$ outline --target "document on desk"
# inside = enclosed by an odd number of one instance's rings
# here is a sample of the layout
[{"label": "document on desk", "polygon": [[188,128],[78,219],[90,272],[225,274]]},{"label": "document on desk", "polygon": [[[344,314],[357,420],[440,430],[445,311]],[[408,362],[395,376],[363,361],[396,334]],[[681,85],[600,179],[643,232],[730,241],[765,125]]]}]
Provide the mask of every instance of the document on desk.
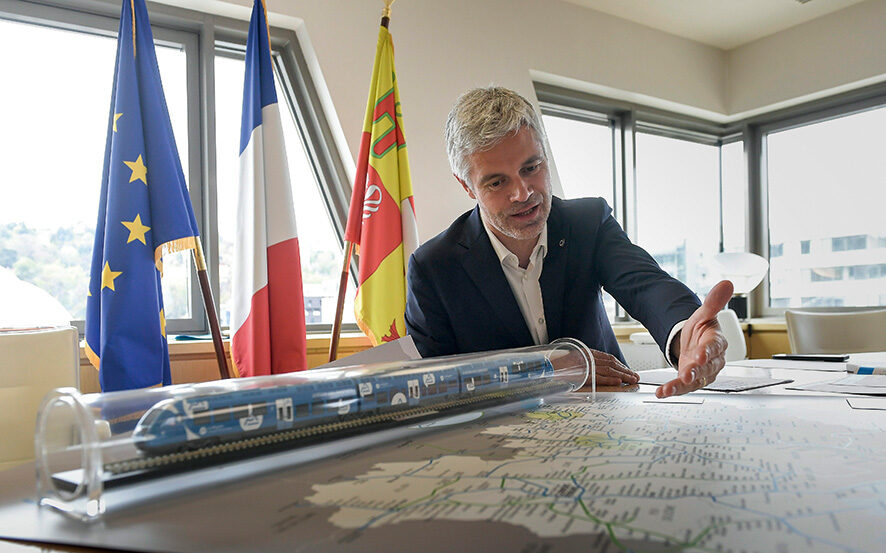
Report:
[{"label": "document on desk", "polygon": [[793,386],[787,388],[795,390],[815,391],[867,395],[886,396],[886,375],[868,375],[850,374],[837,379]]},{"label": "document on desk", "polygon": [[841,362],[813,361],[795,360],[769,359],[748,359],[746,360],[732,361],[728,365],[767,369],[781,369],[806,370],[836,372],[855,372],[848,369],[852,368],[857,369],[857,365],[851,363]]},{"label": "document on desk", "polygon": [[[729,376],[721,375],[713,382],[702,388],[706,391],[737,392],[751,390],[791,382],[794,380],[788,379],[775,379],[767,377],[759,377]],[[676,372],[672,369],[659,369],[644,371],[639,371],[640,379],[640,384],[661,385],[676,378]]]}]

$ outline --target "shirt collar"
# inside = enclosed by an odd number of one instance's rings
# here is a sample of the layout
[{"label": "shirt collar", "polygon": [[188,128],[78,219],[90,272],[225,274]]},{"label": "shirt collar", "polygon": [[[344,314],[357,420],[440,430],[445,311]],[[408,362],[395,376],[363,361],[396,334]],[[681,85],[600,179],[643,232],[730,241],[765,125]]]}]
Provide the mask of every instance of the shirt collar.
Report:
[{"label": "shirt collar", "polygon": [[[498,257],[501,264],[504,265],[509,258],[514,266],[519,266],[517,256],[506,247],[489,228],[483,221],[483,226]],[[539,236],[538,241],[530,256],[530,264],[535,263],[537,259],[542,258],[546,255],[547,247],[547,222],[546,222]]]}]

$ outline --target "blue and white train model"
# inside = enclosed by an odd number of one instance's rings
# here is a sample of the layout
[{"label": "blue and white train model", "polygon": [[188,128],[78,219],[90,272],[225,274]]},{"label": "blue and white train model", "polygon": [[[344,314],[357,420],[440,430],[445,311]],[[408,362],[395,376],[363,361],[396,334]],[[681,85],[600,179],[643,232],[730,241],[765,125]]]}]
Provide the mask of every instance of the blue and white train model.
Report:
[{"label": "blue and white train model", "polygon": [[425,406],[486,393],[522,387],[553,376],[553,367],[544,355],[508,363],[500,360],[481,361],[445,368],[399,370],[381,374],[328,380],[306,378],[293,384],[281,385],[263,385],[234,391],[163,400],[151,408],[142,416],[133,432],[135,446],[149,455],[196,449],[210,445],[282,432],[307,426],[333,423],[360,415],[371,415],[420,405]]}]

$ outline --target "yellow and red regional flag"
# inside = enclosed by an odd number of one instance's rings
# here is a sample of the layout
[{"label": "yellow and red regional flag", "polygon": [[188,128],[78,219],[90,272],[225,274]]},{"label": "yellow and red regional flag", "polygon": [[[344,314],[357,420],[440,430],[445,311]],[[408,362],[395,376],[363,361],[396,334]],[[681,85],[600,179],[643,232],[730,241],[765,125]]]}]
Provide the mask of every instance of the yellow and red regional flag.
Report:
[{"label": "yellow and red regional flag", "polygon": [[394,64],[394,50],[390,32],[382,25],[379,34],[363,131],[345,238],[358,247],[358,287],[355,303],[355,314],[359,326],[375,345],[405,336],[404,314],[406,299],[405,270],[409,257],[417,246],[418,240],[411,181]]}]

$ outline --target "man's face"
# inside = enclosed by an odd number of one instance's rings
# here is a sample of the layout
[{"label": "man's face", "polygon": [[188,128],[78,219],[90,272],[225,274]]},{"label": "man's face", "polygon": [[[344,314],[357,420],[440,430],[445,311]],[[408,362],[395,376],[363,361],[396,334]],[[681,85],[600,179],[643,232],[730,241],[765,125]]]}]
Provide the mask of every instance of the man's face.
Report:
[{"label": "man's face", "polygon": [[549,174],[544,150],[527,127],[523,127],[515,134],[507,137],[491,149],[469,155],[469,182],[459,180],[471,198],[477,200],[484,220],[498,238],[508,247],[520,244],[534,246],[544,226],[550,211],[551,193]]}]

